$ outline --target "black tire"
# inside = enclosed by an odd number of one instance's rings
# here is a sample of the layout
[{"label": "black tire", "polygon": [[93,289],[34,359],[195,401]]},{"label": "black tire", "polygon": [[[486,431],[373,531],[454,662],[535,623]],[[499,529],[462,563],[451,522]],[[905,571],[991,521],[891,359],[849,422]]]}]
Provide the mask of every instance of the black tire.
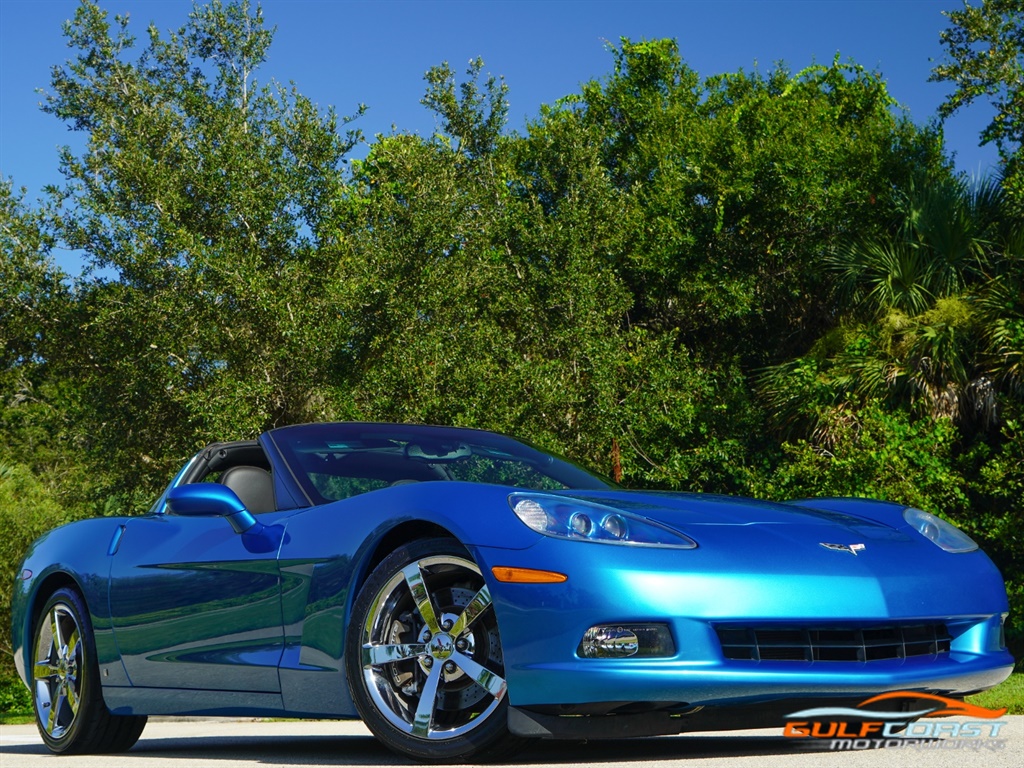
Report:
[{"label": "black tire", "polygon": [[425,762],[491,761],[507,757],[530,742],[510,734],[507,724],[508,708],[501,643],[495,614],[484,578],[464,548],[451,538],[417,540],[394,551],[374,569],[359,593],[347,633],[345,655],[349,684],[358,712],[371,732],[392,751]]},{"label": "black tire", "polygon": [[143,716],[116,716],[111,714],[104,703],[100,686],[94,637],[89,614],[82,597],[74,589],[64,588],[54,592],[47,601],[34,628],[31,687],[37,727],[47,748],[55,754],[109,753],[126,751],[134,745],[144,729],[147,719]]}]

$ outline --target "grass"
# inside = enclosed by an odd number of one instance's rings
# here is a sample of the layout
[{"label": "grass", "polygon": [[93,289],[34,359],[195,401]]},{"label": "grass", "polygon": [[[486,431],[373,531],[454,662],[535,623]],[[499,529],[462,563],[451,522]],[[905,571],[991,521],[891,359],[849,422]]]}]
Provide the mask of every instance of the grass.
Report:
[{"label": "grass", "polygon": [[1005,681],[994,688],[979,694],[967,697],[967,702],[991,709],[1007,708],[1007,714],[1014,715],[1024,715],[1024,673],[1014,673]]},{"label": "grass", "polygon": [[0,715],[0,725],[14,725],[31,724],[36,720],[33,713],[5,713]]}]

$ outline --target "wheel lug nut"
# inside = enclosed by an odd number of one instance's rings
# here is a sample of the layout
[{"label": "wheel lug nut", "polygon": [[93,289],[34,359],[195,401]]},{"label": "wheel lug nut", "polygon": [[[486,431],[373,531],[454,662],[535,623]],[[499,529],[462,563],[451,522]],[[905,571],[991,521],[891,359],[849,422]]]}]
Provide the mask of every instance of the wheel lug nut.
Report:
[{"label": "wheel lug nut", "polygon": [[446,631],[450,630],[453,625],[453,622],[449,619],[450,620],[445,620],[442,626],[442,629]]},{"label": "wheel lug nut", "polygon": [[456,643],[457,650],[461,651],[465,651],[468,647],[468,642],[464,639],[459,639]]},{"label": "wheel lug nut", "polygon": [[428,642],[430,641],[432,637],[432,633],[428,630],[426,630],[424,634],[423,639],[424,642]]},{"label": "wheel lug nut", "polygon": [[450,673],[454,673],[456,670],[456,666],[454,662],[450,661],[445,663],[444,668],[445,672]]},{"label": "wheel lug nut", "polygon": [[433,663],[433,657],[431,656],[425,656],[423,660],[423,664],[427,667],[431,667]]}]

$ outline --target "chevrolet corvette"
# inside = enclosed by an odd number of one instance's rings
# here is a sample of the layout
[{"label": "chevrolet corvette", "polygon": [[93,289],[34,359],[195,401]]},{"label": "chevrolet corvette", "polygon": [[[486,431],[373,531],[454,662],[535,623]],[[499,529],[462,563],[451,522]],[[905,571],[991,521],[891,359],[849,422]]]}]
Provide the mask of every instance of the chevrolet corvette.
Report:
[{"label": "chevrolet corvette", "polygon": [[1000,573],[967,535],[937,516],[893,503],[863,499],[818,498],[777,503],[702,494],[630,491],[546,452],[499,434],[460,428],[360,423],[322,423],[273,428],[255,440],[214,443],[189,460],[145,515],[84,520],[55,529],[33,543],[17,573],[12,602],[15,663],[32,695],[41,738],[54,753],[119,752],[136,744],[149,715],[181,715],[361,719],[387,748],[424,762],[500,759],[538,738],[585,739],[669,734],[714,729],[781,726],[786,713],[810,707],[850,707],[866,697],[895,690],[959,698],[1000,683],[1013,669],[1002,630],[1009,606]]}]

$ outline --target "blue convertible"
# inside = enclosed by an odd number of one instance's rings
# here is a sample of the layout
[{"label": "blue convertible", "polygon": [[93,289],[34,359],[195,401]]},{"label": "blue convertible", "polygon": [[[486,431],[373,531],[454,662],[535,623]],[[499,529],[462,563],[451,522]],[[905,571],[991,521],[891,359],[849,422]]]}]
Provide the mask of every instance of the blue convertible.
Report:
[{"label": "blue convertible", "polygon": [[58,529],[34,542],[21,567],[13,595],[13,644],[18,670],[32,691],[40,733],[54,753],[124,751],[136,743],[150,714],[359,718],[389,747],[414,759],[454,761],[497,759],[535,738],[626,737],[781,724],[786,713],[807,706],[848,706],[876,693],[903,690],[959,697],[1000,683],[1013,668],[1002,634],[1008,604],[1000,574],[970,538],[938,517],[899,505],[860,499],[817,499],[780,504],[705,495],[625,491],[565,461],[498,434],[455,428],[346,423],[291,426],[268,431],[259,440],[213,444],[189,461],[145,517],[87,519]]}]

